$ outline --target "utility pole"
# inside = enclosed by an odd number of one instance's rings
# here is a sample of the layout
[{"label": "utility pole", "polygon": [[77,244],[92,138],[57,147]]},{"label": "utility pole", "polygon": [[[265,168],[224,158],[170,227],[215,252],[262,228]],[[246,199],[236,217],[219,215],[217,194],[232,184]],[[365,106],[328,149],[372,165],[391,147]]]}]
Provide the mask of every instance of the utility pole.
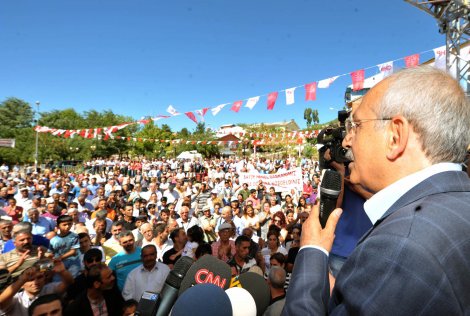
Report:
[{"label": "utility pole", "polygon": [[36,118],[36,140],[35,144],[34,167],[34,171],[37,172],[38,164],[38,146],[39,132],[37,128],[38,124],[39,116],[39,107],[40,103],[41,102],[37,101],[35,103],[37,107]]}]

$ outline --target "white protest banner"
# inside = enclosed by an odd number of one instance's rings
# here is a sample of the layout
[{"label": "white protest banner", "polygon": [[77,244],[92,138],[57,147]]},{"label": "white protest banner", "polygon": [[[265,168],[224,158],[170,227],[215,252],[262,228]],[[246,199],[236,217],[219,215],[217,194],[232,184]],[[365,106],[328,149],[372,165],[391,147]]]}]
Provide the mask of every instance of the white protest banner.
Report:
[{"label": "white protest banner", "polygon": [[269,187],[274,187],[277,192],[282,192],[289,191],[293,189],[300,191],[303,189],[302,174],[301,168],[300,167],[285,172],[273,174],[244,173],[239,173],[240,184],[247,183],[249,188],[256,187],[261,179],[265,185],[269,190]]}]

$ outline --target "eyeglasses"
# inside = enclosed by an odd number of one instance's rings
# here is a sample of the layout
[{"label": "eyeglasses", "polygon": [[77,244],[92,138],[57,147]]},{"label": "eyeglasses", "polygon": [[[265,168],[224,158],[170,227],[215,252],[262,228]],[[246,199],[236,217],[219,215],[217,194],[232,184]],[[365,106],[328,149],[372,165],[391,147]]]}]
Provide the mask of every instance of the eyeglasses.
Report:
[{"label": "eyeglasses", "polygon": [[363,123],[373,121],[387,121],[392,119],[390,118],[386,118],[368,119],[364,119],[356,121],[354,121],[349,118],[347,120],[346,118],[345,125],[346,133],[348,134],[352,132],[356,133],[356,128],[362,124]]}]

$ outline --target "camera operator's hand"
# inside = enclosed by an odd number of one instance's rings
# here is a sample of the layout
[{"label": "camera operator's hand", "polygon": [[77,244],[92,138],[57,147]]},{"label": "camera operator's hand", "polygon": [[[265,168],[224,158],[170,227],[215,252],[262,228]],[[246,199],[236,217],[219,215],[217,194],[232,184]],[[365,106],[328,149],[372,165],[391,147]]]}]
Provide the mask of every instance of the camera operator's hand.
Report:
[{"label": "camera operator's hand", "polygon": [[324,157],[325,161],[328,161],[331,167],[340,173],[344,177],[346,170],[345,166],[343,163],[339,163],[333,160],[332,159],[330,152],[330,149],[327,149],[324,154]]},{"label": "camera operator's hand", "polygon": [[319,203],[317,203],[313,206],[312,213],[305,221],[302,226],[302,231],[300,243],[300,247],[307,246],[315,246],[320,247],[330,252],[332,247],[335,236],[335,229],[341,215],[343,211],[339,208],[334,210],[329,217],[324,229],[322,229],[319,219]]}]

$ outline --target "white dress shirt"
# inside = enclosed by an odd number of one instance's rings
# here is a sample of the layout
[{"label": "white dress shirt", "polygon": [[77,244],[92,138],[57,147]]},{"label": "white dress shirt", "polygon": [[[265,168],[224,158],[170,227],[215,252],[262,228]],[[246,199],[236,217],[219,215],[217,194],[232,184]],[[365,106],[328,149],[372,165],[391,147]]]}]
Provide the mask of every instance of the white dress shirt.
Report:
[{"label": "white dress shirt", "polygon": [[131,271],[128,275],[123,289],[122,294],[125,300],[133,299],[139,302],[144,291],[148,291],[158,293],[160,293],[164,285],[166,279],[170,271],[169,267],[167,265],[160,262],[157,262],[153,269],[150,271],[146,270],[143,265],[140,265]]}]

